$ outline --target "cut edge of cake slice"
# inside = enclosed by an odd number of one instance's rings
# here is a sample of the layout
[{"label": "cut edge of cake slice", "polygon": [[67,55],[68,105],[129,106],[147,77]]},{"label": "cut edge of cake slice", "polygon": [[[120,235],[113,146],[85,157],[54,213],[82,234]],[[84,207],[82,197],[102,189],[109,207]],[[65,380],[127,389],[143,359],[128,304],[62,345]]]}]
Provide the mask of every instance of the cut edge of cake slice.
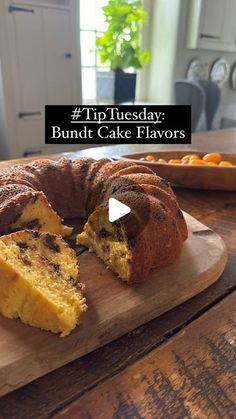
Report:
[{"label": "cut edge of cake slice", "polygon": [[48,201],[44,193],[40,191],[41,192],[35,192],[33,198],[25,205],[17,218],[10,226],[11,232],[27,229],[37,230],[43,232],[49,232],[61,235],[63,237],[71,235],[73,228],[67,226],[63,224],[63,220],[54,210],[51,205]]},{"label": "cut edge of cake slice", "polygon": [[129,245],[127,235],[124,227],[118,222],[111,223],[108,219],[108,209],[104,206],[99,206],[90,216],[84,227],[82,232],[76,236],[76,244],[86,246],[91,252],[95,252],[98,257],[103,260],[107,267],[117,274],[122,281],[129,284],[132,270],[132,258],[133,260],[132,252]]},{"label": "cut edge of cake slice", "polygon": [[79,281],[79,267],[75,253],[59,235],[29,230],[23,230],[0,237],[0,313],[9,318],[20,318],[23,323],[55,333],[59,333],[62,337],[68,335],[81,321],[82,314],[87,310],[86,301],[83,295],[83,285]]}]

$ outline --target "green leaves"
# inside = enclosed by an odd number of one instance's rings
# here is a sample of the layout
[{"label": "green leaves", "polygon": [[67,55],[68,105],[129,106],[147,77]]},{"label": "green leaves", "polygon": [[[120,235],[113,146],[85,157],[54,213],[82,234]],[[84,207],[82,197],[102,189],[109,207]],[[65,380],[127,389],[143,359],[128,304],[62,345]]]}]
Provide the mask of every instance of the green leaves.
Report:
[{"label": "green leaves", "polygon": [[124,69],[129,67],[140,68],[150,60],[150,51],[140,48],[140,33],[143,23],[147,21],[148,17],[147,13],[143,8],[141,0],[109,0],[108,4],[102,8],[104,13],[105,20],[108,26],[106,32],[101,36],[96,39],[97,50],[100,55],[101,63],[110,63],[112,69],[120,68]]}]

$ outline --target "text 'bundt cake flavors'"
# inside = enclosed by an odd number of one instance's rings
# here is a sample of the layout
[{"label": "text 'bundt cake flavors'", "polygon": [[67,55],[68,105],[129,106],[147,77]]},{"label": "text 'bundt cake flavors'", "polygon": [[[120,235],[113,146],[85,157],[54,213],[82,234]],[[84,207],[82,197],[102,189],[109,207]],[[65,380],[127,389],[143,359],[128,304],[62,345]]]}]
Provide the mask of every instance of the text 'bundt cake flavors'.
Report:
[{"label": "text 'bundt cake flavors'", "polygon": [[0,313],[9,318],[19,318],[26,324],[66,336],[81,322],[81,318],[87,307],[82,292],[83,287],[79,280],[79,268],[74,250],[70,248],[61,237],[50,233],[40,233],[36,231],[24,230],[0,237]]}]

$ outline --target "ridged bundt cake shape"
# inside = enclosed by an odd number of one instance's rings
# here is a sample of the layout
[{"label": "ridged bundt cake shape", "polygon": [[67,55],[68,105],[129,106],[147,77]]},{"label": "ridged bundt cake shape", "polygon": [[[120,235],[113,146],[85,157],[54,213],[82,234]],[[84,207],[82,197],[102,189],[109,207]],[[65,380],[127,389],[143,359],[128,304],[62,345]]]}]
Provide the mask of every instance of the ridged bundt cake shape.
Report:
[{"label": "ridged bundt cake shape", "polygon": [[[77,244],[85,245],[92,251],[94,251],[106,264],[111,269],[124,281],[130,284],[143,281],[153,267],[160,267],[172,263],[180,253],[186,233],[185,221],[180,215],[179,208],[171,196],[167,199],[165,190],[163,193],[166,204],[158,198],[154,197],[157,188],[152,185],[147,185],[143,188],[138,187],[136,190],[131,186],[127,186],[119,189],[112,193],[93,211],[84,227],[84,231],[77,236]],[[108,200],[111,196],[131,208],[131,213],[113,223],[109,222],[108,211]]]},{"label": "ridged bundt cake shape", "polygon": [[[116,272],[127,283],[139,282],[145,279],[152,267],[163,266],[174,261],[181,251],[182,245],[187,237],[187,229],[186,224],[173,192],[168,183],[159,177],[150,169],[141,165],[136,165],[126,161],[114,161],[104,158],[96,161],[90,158],[83,158],[73,161],[63,158],[58,161],[40,159],[28,164],[15,166],[0,175],[0,189],[5,191],[3,197],[0,201],[0,212],[3,216],[4,221],[0,226],[0,234],[6,233],[13,230],[15,225],[12,219],[12,212],[18,221],[16,229],[21,229],[20,220],[24,220],[23,229],[27,220],[27,211],[24,211],[26,203],[30,203],[34,196],[46,197],[52,208],[61,218],[75,218],[80,217],[88,219],[82,234],[77,236],[77,243],[85,245],[98,254],[112,270]],[[131,214],[114,223],[108,223],[108,199],[112,196],[134,209]],[[143,224],[142,203],[148,201],[148,220],[137,233],[136,227]],[[12,201],[19,202],[19,210],[17,214],[13,211]],[[38,215],[38,222],[41,226],[43,222]]]}]

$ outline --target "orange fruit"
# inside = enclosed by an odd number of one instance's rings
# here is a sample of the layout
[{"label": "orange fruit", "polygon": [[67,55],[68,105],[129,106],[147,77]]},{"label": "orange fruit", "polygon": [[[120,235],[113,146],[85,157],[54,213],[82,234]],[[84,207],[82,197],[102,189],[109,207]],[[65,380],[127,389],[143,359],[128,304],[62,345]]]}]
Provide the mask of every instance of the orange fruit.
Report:
[{"label": "orange fruit", "polygon": [[210,166],[218,166],[217,163],[211,162],[207,162],[207,165]]},{"label": "orange fruit", "polygon": [[181,160],[177,159],[171,159],[167,162],[170,164],[181,164]]},{"label": "orange fruit", "polygon": [[208,164],[204,161],[200,159],[192,159],[189,161],[189,165],[205,165]]},{"label": "orange fruit", "polygon": [[191,154],[183,156],[181,160],[183,161],[184,160],[189,160],[194,158],[195,159],[199,159],[200,158],[199,155],[195,154]]},{"label": "orange fruit", "polygon": [[234,165],[230,162],[228,161],[221,161],[219,164],[219,166],[223,167],[232,166]]},{"label": "orange fruit", "polygon": [[147,155],[145,159],[148,161],[156,161],[155,157],[152,155]]},{"label": "orange fruit", "polygon": [[215,152],[213,153],[209,153],[205,155],[204,155],[202,159],[206,162],[220,163],[222,161],[222,157],[220,153]]},{"label": "orange fruit", "polygon": [[163,163],[167,163],[168,162],[164,159],[160,158],[160,160],[159,158],[157,162],[163,164]]},{"label": "orange fruit", "polygon": [[190,160],[187,158],[186,159],[182,159],[181,162],[181,163],[186,165],[187,164],[188,164]]}]

